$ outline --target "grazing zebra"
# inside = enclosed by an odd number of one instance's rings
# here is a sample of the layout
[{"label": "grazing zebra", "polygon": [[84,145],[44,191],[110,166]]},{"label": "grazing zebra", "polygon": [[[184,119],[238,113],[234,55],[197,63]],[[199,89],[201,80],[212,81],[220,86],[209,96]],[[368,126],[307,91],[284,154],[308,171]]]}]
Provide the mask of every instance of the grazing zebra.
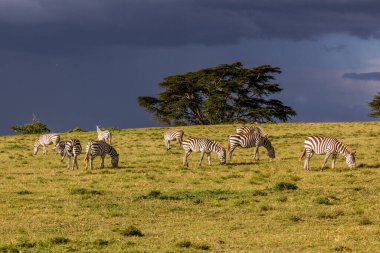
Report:
[{"label": "grazing zebra", "polygon": [[229,136],[228,143],[228,160],[231,160],[234,149],[239,146],[243,148],[247,148],[254,147],[254,158],[255,160],[259,160],[259,155],[258,148],[259,146],[263,146],[267,149],[268,155],[270,159],[274,159],[275,157],[275,151],[271,143],[267,137],[262,135],[258,133],[251,133],[247,134],[233,134]]},{"label": "grazing zebra", "polygon": [[257,133],[263,136],[267,136],[263,129],[257,126],[237,126],[236,129],[236,133],[247,134],[253,133]]},{"label": "grazing zebra", "polygon": [[184,131],[180,129],[174,129],[176,130],[171,130],[167,131],[164,135],[164,141],[167,151],[169,151],[170,147],[170,141],[175,140],[177,140],[178,143],[181,148],[184,132]]},{"label": "grazing zebra", "polygon": [[208,161],[209,167],[211,164],[211,152],[216,152],[220,161],[220,164],[225,164],[226,160],[226,152],[224,148],[218,143],[205,138],[194,138],[190,137],[182,142],[182,146],[185,152],[184,154],[183,163],[184,166],[188,167],[188,163],[187,159],[191,152],[201,152],[200,160],[199,165],[201,165],[203,159],[204,153],[206,153]]},{"label": "grazing zebra", "polygon": [[86,165],[86,170],[88,166],[88,160],[90,164],[90,169],[92,169],[92,163],[96,155],[97,156],[101,156],[101,161],[100,168],[104,168],[104,159],[107,153],[111,156],[111,161],[113,169],[118,167],[119,158],[119,154],[115,151],[117,150],[107,143],[103,141],[89,141],[86,146],[86,155],[85,159]]},{"label": "grazing zebra", "polygon": [[73,171],[75,165],[78,170],[77,156],[82,153],[82,148],[79,140],[75,139],[71,139],[71,140],[59,142],[56,146],[56,151],[61,155],[61,159],[62,161],[67,154],[68,160],[67,170],[68,168],[69,170],[70,166],[71,156],[73,156],[73,160],[72,169]]},{"label": "grazing zebra", "polygon": [[40,136],[40,137],[34,144],[34,155],[36,155],[38,151],[39,146],[42,145],[43,149],[43,153],[45,156],[46,152],[46,145],[53,144],[55,149],[56,144],[60,141],[60,137],[58,134],[54,133],[49,133],[51,134],[47,134]]},{"label": "grazing zebra", "polygon": [[356,164],[355,163],[355,152],[351,152],[348,147],[334,137],[316,136],[312,136],[307,138],[304,142],[304,149],[302,154],[301,159],[306,155],[304,166],[304,170],[309,170],[309,161],[313,155],[315,153],[319,155],[325,154],[325,156],[321,169],[322,172],[330,155],[332,155],[332,170],[335,166],[335,161],[338,153],[342,154],[346,158],[346,162],[349,168],[355,168]]},{"label": "grazing zebra", "polygon": [[102,131],[99,127],[98,125],[96,126],[98,135],[98,140],[100,141],[104,140],[106,142],[110,145],[111,145],[111,132],[107,130]]}]

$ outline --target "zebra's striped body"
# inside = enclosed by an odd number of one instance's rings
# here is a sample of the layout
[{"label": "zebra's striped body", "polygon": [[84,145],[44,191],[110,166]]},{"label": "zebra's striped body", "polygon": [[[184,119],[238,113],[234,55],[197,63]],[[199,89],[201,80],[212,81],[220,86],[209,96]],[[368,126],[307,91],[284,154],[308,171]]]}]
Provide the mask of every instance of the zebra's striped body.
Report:
[{"label": "zebra's striped body", "polygon": [[180,129],[174,129],[176,130],[171,130],[167,131],[164,135],[164,141],[167,151],[170,149],[170,141],[175,140],[177,141],[180,147],[181,147],[184,133],[185,132]]},{"label": "zebra's striped body", "polygon": [[96,126],[98,135],[98,140],[100,141],[104,140],[106,142],[110,145],[111,145],[111,132],[107,130],[102,131],[99,126]]},{"label": "zebra's striped body", "polygon": [[335,161],[338,153],[342,154],[346,159],[347,165],[351,168],[355,168],[355,152],[351,152],[348,147],[334,137],[316,136],[312,136],[307,138],[304,142],[304,149],[302,154],[301,159],[306,155],[304,166],[304,170],[310,170],[309,162],[314,153],[319,155],[326,154],[321,168],[322,172],[330,155],[332,155],[332,170],[335,166]]},{"label": "zebra's striped body", "polygon": [[253,126],[237,126],[236,129],[236,133],[242,134],[246,134],[257,133],[263,136],[267,136],[267,135],[262,128],[258,127],[259,126],[255,126],[251,125]]},{"label": "zebra's striped body", "polygon": [[38,151],[39,146],[41,145],[43,148],[43,154],[46,154],[46,145],[53,144],[54,146],[53,150],[54,149],[56,145],[60,140],[60,136],[58,134],[54,133],[49,133],[51,134],[47,134],[40,136],[40,137],[34,144],[34,155],[36,155]]},{"label": "zebra's striped body", "polygon": [[116,168],[118,167],[119,155],[116,150],[116,149],[107,143],[103,141],[89,141],[86,146],[86,155],[85,159],[86,163],[86,170],[88,166],[88,161],[90,164],[90,169],[92,169],[92,163],[95,157],[97,156],[101,156],[101,161],[100,168],[104,168],[104,159],[107,153],[108,154],[112,157],[111,158],[112,167]]},{"label": "zebra's striped body", "polygon": [[262,135],[258,133],[251,133],[247,134],[233,134],[229,136],[228,145],[228,160],[230,160],[232,156],[233,150],[237,147],[247,148],[254,147],[254,158],[255,160],[259,160],[259,155],[258,148],[259,146],[263,146],[267,149],[268,155],[270,159],[274,159],[275,157],[275,151],[271,143],[267,137]]},{"label": "zebra's striped body", "polygon": [[220,161],[221,164],[224,164],[226,161],[226,152],[224,148],[218,143],[214,141],[204,138],[194,138],[190,137],[182,142],[182,146],[185,152],[184,154],[183,163],[184,166],[188,167],[188,163],[187,159],[191,152],[201,152],[200,160],[199,165],[201,165],[203,158],[204,154],[206,153],[208,161],[208,164],[211,165],[211,152],[216,152]]},{"label": "zebra's striped body", "polygon": [[75,139],[71,139],[71,140],[59,142],[56,146],[56,151],[61,155],[61,159],[62,161],[67,154],[68,160],[67,169],[71,168],[70,167],[71,156],[73,156],[73,160],[72,169],[73,171],[75,165],[78,170],[77,156],[81,154],[82,150],[82,148],[79,140]]}]

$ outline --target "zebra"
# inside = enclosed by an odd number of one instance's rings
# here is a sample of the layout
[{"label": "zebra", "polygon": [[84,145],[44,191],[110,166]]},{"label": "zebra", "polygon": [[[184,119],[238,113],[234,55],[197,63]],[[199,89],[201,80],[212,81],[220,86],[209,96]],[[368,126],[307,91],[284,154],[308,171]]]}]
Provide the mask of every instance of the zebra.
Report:
[{"label": "zebra", "polygon": [[71,139],[67,141],[61,141],[56,145],[56,149],[57,153],[61,155],[61,159],[62,161],[67,154],[68,160],[68,162],[67,169],[71,168],[70,167],[71,156],[73,156],[73,160],[72,169],[73,171],[75,165],[78,170],[77,156],[82,153],[82,148],[79,140],[75,139]]},{"label": "zebra", "polygon": [[253,133],[245,134],[237,133],[229,136],[228,141],[228,160],[231,160],[234,149],[239,146],[243,148],[247,148],[254,147],[254,158],[255,160],[259,160],[259,155],[258,148],[259,146],[263,146],[267,149],[268,155],[271,160],[275,158],[275,152],[274,148],[268,138],[258,133]]},{"label": "zebra", "polygon": [[98,135],[98,140],[100,141],[104,140],[106,142],[110,145],[111,145],[111,132],[108,130],[106,130],[102,131],[98,125],[96,126]]},{"label": "zebra", "polygon": [[191,152],[201,152],[200,160],[199,165],[201,165],[204,155],[204,153],[206,153],[208,161],[209,167],[211,164],[211,152],[216,152],[220,161],[220,164],[225,164],[226,162],[226,150],[218,143],[214,141],[204,138],[195,138],[189,137],[189,138],[185,140],[182,142],[182,146],[185,152],[184,155],[183,162],[183,166],[184,166],[188,167],[188,163],[187,159]]},{"label": "zebra", "polygon": [[340,141],[333,137],[319,136],[309,136],[304,142],[304,148],[302,154],[300,158],[301,160],[306,154],[306,158],[304,164],[304,169],[309,171],[310,167],[309,166],[309,162],[314,153],[320,155],[325,154],[325,156],[321,169],[323,171],[326,163],[330,155],[332,155],[332,170],[335,166],[335,161],[338,153],[342,154],[346,158],[346,162],[349,168],[355,168],[356,164],[355,159],[355,151],[351,152],[347,146]]},{"label": "zebra", "polygon": [[107,153],[111,156],[111,161],[113,169],[118,167],[119,158],[119,154],[115,151],[117,150],[107,143],[103,141],[89,141],[86,146],[86,155],[85,159],[86,169],[87,171],[88,165],[88,161],[90,164],[90,169],[92,169],[92,163],[96,155],[97,156],[101,156],[101,161],[100,168],[104,168],[104,159]]},{"label": "zebra", "polygon": [[180,129],[174,129],[176,130],[171,130],[167,131],[164,135],[164,141],[166,148],[167,152],[169,151],[170,147],[170,141],[175,140],[177,141],[180,147],[181,147],[184,133],[184,131]]},{"label": "zebra", "polygon": [[253,125],[251,126],[237,126],[236,129],[236,133],[248,134],[251,133],[258,133],[263,136],[267,137],[267,135],[263,129],[257,126],[253,126]]},{"label": "zebra", "polygon": [[53,144],[55,149],[56,144],[60,141],[60,137],[58,134],[54,133],[49,133],[51,134],[45,134],[41,136],[40,137],[34,144],[34,155],[36,155],[38,151],[39,146],[42,145],[43,149],[43,154],[46,155],[46,145]]}]

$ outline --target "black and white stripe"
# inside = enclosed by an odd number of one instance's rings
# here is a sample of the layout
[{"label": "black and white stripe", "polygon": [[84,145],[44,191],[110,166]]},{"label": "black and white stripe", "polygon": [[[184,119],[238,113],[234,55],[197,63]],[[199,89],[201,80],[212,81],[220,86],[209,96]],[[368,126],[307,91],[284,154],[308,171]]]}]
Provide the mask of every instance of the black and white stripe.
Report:
[{"label": "black and white stripe", "polygon": [[38,151],[39,146],[42,146],[43,148],[43,154],[46,154],[46,145],[53,144],[54,146],[53,150],[54,149],[56,145],[60,140],[60,136],[58,134],[54,133],[49,133],[51,134],[47,134],[40,136],[40,137],[34,144],[34,155],[36,155]]},{"label": "black and white stripe", "polygon": [[92,169],[92,163],[95,157],[97,156],[101,156],[101,161],[100,168],[104,168],[104,159],[107,153],[108,154],[112,157],[111,158],[112,167],[116,168],[118,167],[119,155],[116,150],[116,149],[107,143],[103,141],[89,141],[86,146],[86,155],[85,159],[86,163],[86,170],[88,166],[88,161],[90,164],[90,169]]},{"label": "black and white stripe", "polygon": [[332,170],[335,166],[335,161],[338,153],[342,154],[346,158],[346,162],[349,168],[355,168],[356,165],[355,160],[355,152],[351,152],[347,146],[335,138],[334,137],[318,136],[312,136],[307,138],[304,142],[304,149],[302,154],[301,159],[306,155],[304,166],[305,171],[310,169],[309,162],[314,153],[319,155],[326,154],[321,168],[322,172],[330,155],[332,155]]},{"label": "black and white stripe", "polygon": [[98,125],[95,127],[97,128],[98,138],[99,141],[103,140],[109,144],[110,146],[111,144],[111,132],[107,130],[102,131]]},{"label": "black and white stripe", "polygon": [[82,148],[79,140],[75,139],[71,139],[71,140],[59,142],[56,146],[56,151],[61,155],[61,159],[62,161],[67,154],[68,160],[67,169],[71,168],[70,167],[71,156],[73,156],[73,159],[72,170],[74,170],[74,165],[78,169],[77,157],[81,154],[82,150]]},{"label": "black and white stripe", "polygon": [[262,135],[258,133],[251,133],[247,134],[233,134],[229,136],[228,143],[228,160],[230,160],[232,156],[233,150],[237,147],[247,148],[254,147],[254,158],[255,160],[259,160],[259,155],[258,148],[259,146],[263,146],[267,149],[268,155],[270,159],[274,159],[275,157],[275,151],[271,143],[267,137]]},{"label": "black and white stripe", "polygon": [[257,133],[263,136],[267,136],[267,135],[263,129],[257,126],[253,126],[253,125],[251,126],[237,126],[236,129],[236,133],[242,134],[246,134]]},{"label": "black and white stripe", "polygon": [[204,138],[194,138],[190,137],[182,142],[182,146],[185,152],[184,154],[183,163],[184,166],[188,166],[188,162],[187,159],[191,152],[201,152],[200,160],[199,165],[201,165],[203,158],[204,154],[206,153],[208,161],[208,164],[211,165],[211,152],[216,152],[220,161],[221,164],[224,164],[226,161],[226,152],[224,148],[218,143],[214,141]]},{"label": "black and white stripe", "polygon": [[176,130],[171,130],[167,131],[164,135],[164,141],[167,151],[170,149],[170,141],[175,140],[177,141],[180,147],[181,147],[184,133],[184,131],[180,129],[174,129]]}]

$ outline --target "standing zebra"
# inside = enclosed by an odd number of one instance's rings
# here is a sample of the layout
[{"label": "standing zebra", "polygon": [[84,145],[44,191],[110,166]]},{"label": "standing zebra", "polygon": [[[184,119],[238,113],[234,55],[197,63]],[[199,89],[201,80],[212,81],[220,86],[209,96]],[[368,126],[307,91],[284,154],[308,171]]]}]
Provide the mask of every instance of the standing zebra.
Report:
[{"label": "standing zebra", "polygon": [[206,153],[208,161],[209,167],[211,164],[211,152],[216,152],[220,161],[220,164],[225,164],[226,160],[226,152],[224,148],[218,143],[214,141],[204,138],[194,138],[190,137],[182,142],[182,146],[185,152],[184,154],[183,163],[184,166],[188,167],[188,163],[187,159],[191,152],[201,152],[200,160],[199,165],[201,165],[203,159],[204,153]]},{"label": "standing zebra", "polygon": [[46,152],[46,145],[53,144],[55,149],[56,144],[60,141],[60,137],[58,134],[54,133],[49,133],[51,134],[47,134],[40,136],[40,137],[34,144],[34,155],[36,155],[38,151],[39,146],[42,145],[43,149],[43,153],[45,156]]},{"label": "standing zebra", "polygon": [[267,136],[267,135],[263,129],[257,126],[253,126],[253,125],[251,126],[237,126],[236,129],[236,133],[246,134],[253,133],[257,133],[263,136]]},{"label": "standing zebra", "polygon": [[111,145],[111,132],[108,130],[106,130],[102,131],[98,125],[96,126],[98,135],[98,140],[100,141],[104,140],[106,142],[110,145]]},{"label": "standing zebra", "polygon": [[118,167],[119,157],[119,155],[116,150],[115,148],[103,141],[89,141],[86,146],[86,155],[85,159],[86,163],[86,170],[88,166],[88,160],[90,164],[90,169],[92,169],[92,163],[96,155],[97,156],[101,156],[101,161],[100,168],[104,168],[104,159],[107,153],[111,156],[111,161],[113,169]]},{"label": "standing zebra", "polygon": [[271,143],[267,137],[257,133],[250,133],[248,134],[233,134],[229,136],[228,143],[228,160],[231,160],[234,149],[239,146],[243,148],[247,148],[254,147],[254,158],[255,160],[259,160],[259,156],[258,149],[259,146],[263,146],[267,149],[268,155],[270,159],[274,159],[275,157],[275,151]]},{"label": "standing zebra", "polygon": [[304,142],[304,149],[302,154],[301,159],[306,155],[304,166],[304,170],[310,170],[309,162],[314,153],[320,155],[325,154],[325,156],[321,169],[322,172],[330,155],[332,155],[332,170],[335,166],[335,161],[338,153],[342,154],[346,158],[346,162],[350,169],[355,168],[356,164],[355,163],[355,152],[351,152],[346,145],[341,142],[334,137],[316,136],[312,136],[307,138]]},{"label": "standing zebra", "polygon": [[73,156],[73,160],[72,169],[73,171],[75,165],[78,170],[77,156],[82,153],[82,148],[79,140],[75,139],[71,139],[67,141],[62,141],[57,144],[56,147],[56,151],[61,155],[61,159],[62,161],[67,154],[68,160],[67,169],[71,168],[70,167],[70,164],[71,156]]},{"label": "standing zebra", "polygon": [[177,141],[180,147],[181,147],[184,133],[184,131],[180,129],[174,129],[176,130],[171,130],[167,131],[164,135],[164,141],[166,148],[167,151],[169,151],[170,147],[170,141],[175,140]]}]

